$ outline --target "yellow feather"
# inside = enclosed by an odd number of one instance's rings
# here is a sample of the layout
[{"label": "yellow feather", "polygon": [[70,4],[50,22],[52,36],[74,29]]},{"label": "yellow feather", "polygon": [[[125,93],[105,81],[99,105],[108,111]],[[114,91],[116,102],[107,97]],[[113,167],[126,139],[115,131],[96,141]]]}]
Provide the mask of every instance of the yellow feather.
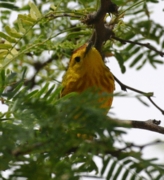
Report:
[{"label": "yellow feather", "polygon": [[[93,88],[93,89],[97,88],[99,91],[100,96],[99,101],[103,101],[102,109],[103,108],[109,109],[112,103],[113,98],[111,94],[112,94],[115,88],[114,82],[114,78],[108,67],[106,67],[99,52],[93,47],[86,53],[87,44],[85,44],[73,52],[69,64],[68,69],[63,78],[62,84],[64,88],[62,92],[61,91],[61,96],[63,96],[71,92],[76,92],[80,93],[89,88]],[[101,94],[105,92],[109,94],[109,97],[105,99],[101,98]]]}]

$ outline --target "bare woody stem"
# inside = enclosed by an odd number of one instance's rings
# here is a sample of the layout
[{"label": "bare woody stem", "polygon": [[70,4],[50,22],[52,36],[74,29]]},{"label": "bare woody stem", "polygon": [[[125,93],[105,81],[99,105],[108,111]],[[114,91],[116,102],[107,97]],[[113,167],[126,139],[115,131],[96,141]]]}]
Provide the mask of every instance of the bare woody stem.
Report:
[{"label": "bare woody stem", "polygon": [[148,100],[161,112],[164,116],[164,110],[157,105],[152,99],[151,96],[152,98],[153,94],[152,92],[144,92],[140,90],[133,88],[124,84],[118,79],[113,75],[116,82],[120,85],[122,90],[127,91],[127,89],[131,90],[138,93],[143,95],[148,98]]},{"label": "bare woody stem", "polygon": [[148,43],[141,43],[136,41],[126,40],[120,38],[115,36],[111,37],[116,40],[121,42],[123,44],[129,43],[139,45],[147,48],[156,52],[162,57],[164,56],[164,52],[159,51]]},{"label": "bare woody stem", "polygon": [[109,0],[101,0],[101,4],[100,7],[96,13],[89,14],[83,22],[88,25],[93,25],[95,30],[92,36],[90,41],[92,41],[97,50],[101,53],[102,46],[104,42],[108,40],[111,36],[114,36],[114,34],[110,27],[106,26],[104,22],[104,19],[106,15],[106,13],[118,13],[117,8],[117,7],[114,3]]},{"label": "bare woody stem", "polygon": [[140,129],[147,130],[155,132],[162,134],[164,134],[164,127],[159,126],[161,122],[160,120],[148,120],[144,121],[134,120],[121,120],[123,119],[119,120],[121,119],[111,118],[109,116],[109,120],[114,122],[115,124],[116,122],[118,127],[136,128]]}]

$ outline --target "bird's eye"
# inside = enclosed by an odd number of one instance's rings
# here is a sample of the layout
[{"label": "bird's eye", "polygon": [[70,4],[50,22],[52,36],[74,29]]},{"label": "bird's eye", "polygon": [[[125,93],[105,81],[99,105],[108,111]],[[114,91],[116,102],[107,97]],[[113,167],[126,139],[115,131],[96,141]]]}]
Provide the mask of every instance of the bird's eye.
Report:
[{"label": "bird's eye", "polygon": [[81,60],[80,56],[76,56],[78,57],[75,57],[75,61],[78,62],[80,62],[80,58]]}]

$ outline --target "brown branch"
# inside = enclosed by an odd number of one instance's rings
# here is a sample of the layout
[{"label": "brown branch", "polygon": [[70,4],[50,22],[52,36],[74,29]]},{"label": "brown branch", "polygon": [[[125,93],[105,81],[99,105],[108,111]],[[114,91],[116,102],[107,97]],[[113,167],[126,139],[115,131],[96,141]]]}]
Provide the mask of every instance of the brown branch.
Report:
[{"label": "brown branch", "polygon": [[124,84],[117,78],[113,75],[116,82],[120,85],[122,90],[127,91],[127,89],[128,89],[141,94],[148,98],[148,100],[161,112],[164,116],[164,110],[157,105],[151,98],[153,96],[153,92],[147,92],[141,91],[137,89],[131,87]]},{"label": "brown branch", "polygon": [[164,134],[164,127],[159,126],[161,122],[160,120],[149,120],[145,121],[132,121],[131,124],[132,122],[132,127],[135,128],[143,129],[156,132],[163,134]]},{"label": "brown branch", "polygon": [[156,52],[157,53],[162,57],[164,56],[164,52],[160,51],[157,50],[157,49],[150,45],[150,43],[142,43],[135,41],[121,39],[121,38],[113,36],[112,38],[116,40],[121,42],[123,44],[129,43],[142,46],[147,48],[151,50]]},{"label": "brown branch", "polygon": [[111,118],[109,118],[110,122],[111,120],[119,126],[117,127],[132,128],[137,128],[151,131],[156,132],[162,134],[164,134],[164,127],[159,126],[161,122],[160,120],[148,120],[144,121],[132,120],[123,120]]},{"label": "brown branch", "polygon": [[92,36],[90,41],[93,42],[93,43],[96,48],[100,53],[101,55],[101,51],[103,43],[107,40],[112,36],[114,36],[114,34],[112,30],[113,27],[113,25],[111,29],[110,27],[105,25],[104,20],[105,17],[107,13],[114,13],[114,14],[118,13],[117,9],[119,8],[110,0],[101,0],[101,4],[100,7],[97,12],[93,13],[88,15],[84,21],[83,19],[83,23],[84,23],[88,25],[94,25],[94,28],[95,30]]}]

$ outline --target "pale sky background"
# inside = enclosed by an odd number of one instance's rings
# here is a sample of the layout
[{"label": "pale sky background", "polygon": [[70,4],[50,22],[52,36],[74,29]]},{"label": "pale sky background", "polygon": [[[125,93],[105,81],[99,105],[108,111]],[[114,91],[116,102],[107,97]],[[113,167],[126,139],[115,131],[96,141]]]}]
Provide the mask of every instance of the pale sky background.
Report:
[{"label": "pale sky background", "polygon": [[[156,70],[149,64],[145,65],[141,70],[137,71],[133,68],[128,68],[131,61],[128,61],[125,65],[127,68],[126,74],[122,74],[118,64],[114,58],[110,58],[108,65],[115,76],[121,81],[125,84],[140,90],[147,92],[154,92],[154,96],[153,100],[164,110],[164,65],[159,65]],[[116,97],[113,102],[113,107],[112,112],[114,112],[116,117],[122,119],[132,119],[144,121],[144,120],[153,119],[160,120],[162,121],[161,126],[164,126],[164,115],[151,104],[146,97],[141,98],[151,106],[147,107],[142,104],[133,96],[137,94],[129,90],[128,90],[127,94],[130,97]],[[128,141],[130,141],[136,144],[142,144],[150,142],[159,139],[164,141],[164,135],[157,133],[139,129],[132,129],[127,131],[129,132],[124,138]],[[144,149],[144,157],[149,158],[158,157],[160,162],[164,164],[164,144],[148,147]],[[158,3],[153,5],[153,10],[154,12],[151,17],[157,22],[164,25],[164,19],[163,21],[164,13],[163,11],[164,7],[164,1],[162,0]],[[0,112],[4,112],[7,108],[6,105],[0,105]],[[121,91],[120,87],[116,82],[116,93]],[[160,59],[164,59],[164,57]]]}]

